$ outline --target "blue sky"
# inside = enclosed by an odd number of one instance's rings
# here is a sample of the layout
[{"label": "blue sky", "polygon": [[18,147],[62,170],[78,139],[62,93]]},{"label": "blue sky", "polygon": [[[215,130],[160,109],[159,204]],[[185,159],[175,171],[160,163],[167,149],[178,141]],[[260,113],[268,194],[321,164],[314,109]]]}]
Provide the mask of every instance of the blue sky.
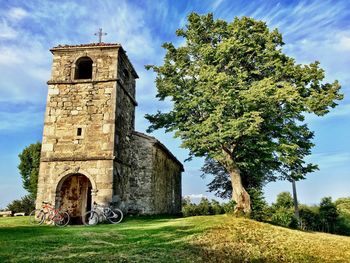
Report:
[{"label": "blue sky", "polygon": [[[312,154],[308,159],[318,164],[321,170],[309,175],[307,179],[297,184],[300,201],[309,204],[318,203],[321,197],[328,196],[335,198],[343,196],[350,196],[350,102],[349,98],[350,92],[350,2],[346,0],[340,1],[323,0],[319,1],[235,1],[231,0],[127,1],[120,0],[112,1],[33,1],[0,0],[0,208],[5,206],[12,200],[25,195],[17,168],[18,162],[18,154],[26,145],[41,140],[47,88],[46,81],[49,80],[52,56],[48,49],[59,44],[75,44],[96,42],[95,33],[101,26],[108,34],[103,41],[121,43],[126,50],[140,77],[137,83],[137,98],[138,104],[136,122],[136,129],[144,132],[149,123],[143,118],[145,113],[154,113],[157,109],[166,110],[170,105],[165,102],[158,102],[155,98],[154,74],[144,69],[144,64],[161,64],[164,53],[160,45],[167,40],[181,46],[183,40],[175,37],[175,30],[185,25],[187,15],[193,11],[203,14],[213,12],[215,17],[231,21],[236,16],[249,16],[266,21],[270,28],[278,28],[283,35],[285,44],[283,50],[289,55],[295,58],[298,63],[308,63],[319,60],[326,73],[326,80],[331,81],[336,79],[340,81],[345,98],[336,109],[323,118],[308,115],[307,122],[316,135],[314,141],[316,145]],[[207,196],[211,198],[212,194],[206,192],[206,185],[211,179],[202,180],[200,176],[201,158],[184,163],[186,171],[183,175],[183,194],[194,197]],[[152,134],[163,142],[181,161],[187,158],[187,151],[179,148],[180,142],[162,131],[158,131]],[[274,182],[265,186],[265,194],[268,201],[273,201],[279,192],[292,190],[289,182]]]}]

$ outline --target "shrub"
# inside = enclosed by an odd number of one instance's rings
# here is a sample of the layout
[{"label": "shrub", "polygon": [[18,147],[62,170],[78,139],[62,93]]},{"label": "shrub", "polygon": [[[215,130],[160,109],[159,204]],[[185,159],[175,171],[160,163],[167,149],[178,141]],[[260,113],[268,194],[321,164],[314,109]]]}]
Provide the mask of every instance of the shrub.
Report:
[{"label": "shrub", "polygon": [[212,213],[210,213],[212,209],[211,210],[211,205],[208,199],[206,198],[202,198],[200,202],[197,207],[197,214],[200,215],[209,215]]},{"label": "shrub", "polygon": [[216,215],[218,214],[222,214],[224,213],[224,209],[223,208],[218,201],[214,200],[212,200],[211,204],[211,208],[212,214]]},{"label": "shrub", "polygon": [[319,211],[321,222],[322,230],[323,232],[327,232],[334,233],[336,227],[336,223],[338,219],[339,214],[336,206],[332,201],[331,197],[325,197],[321,200],[320,205]]},{"label": "shrub", "polygon": [[196,214],[196,206],[197,205],[189,203],[191,204],[187,204],[182,207],[182,213],[184,217],[195,216]]},{"label": "shrub", "polygon": [[269,208],[267,203],[265,200],[263,193],[261,189],[251,188],[249,188],[248,191],[249,194],[251,199],[251,207],[252,211],[250,215],[252,219],[259,221],[263,221],[267,220],[269,213]]},{"label": "shrub", "polygon": [[350,197],[346,197],[348,198],[340,198],[335,201],[335,204],[337,208],[337,210],[339,214],[336,224],[335,233],[343,235],[347,235],[350,236]]},{"label": "shrub", "polygon": [[35,209],[35,202],[33,198],[29,195],[26,195],[19,200],[15,200],[10,203],[7,207],[7,210],[9,210],[13,212],[14,213],[23,212],[27,215],[33,210]]},{"label": "shrub", "polygon": [[299,209],[300,223],[302,229],[307,230],[319,231],[320,229],[320,218],[318,210],[318,207],[310,207],[305,205],[301,205]]},{"label": "shrub", "polygon": [[235,210],[236,202],[234,200],[230,200],[228,203],[223,204],[223,208],[225,213],[228,214],[234,214]]},{"label": "shrub", "polygon": [[276,207],[277,208],[293,208],[294,204],[293,198],[289,192],[282,192],[277,196],[276,203],[272,205]]},{"label": "shrub", "polygon": [[184,217],[193,216],[204,215],[208,215],[223,214],[224,210],[223,205],[221,205],[218,201],[214,200],[210,201],[206,198],[202,198],[199,204],[198,205],[191,202],[189,198],[184,198],[182,204],[182,213]]},{"label": "shrub", "polygon": [[273,214],[271,218],[272,223],[273,223],[280,226],[295,228],[297,227],[298,223],[297,219],[295,217],[294,212],[292,209],[283,207],[279,207]]}]

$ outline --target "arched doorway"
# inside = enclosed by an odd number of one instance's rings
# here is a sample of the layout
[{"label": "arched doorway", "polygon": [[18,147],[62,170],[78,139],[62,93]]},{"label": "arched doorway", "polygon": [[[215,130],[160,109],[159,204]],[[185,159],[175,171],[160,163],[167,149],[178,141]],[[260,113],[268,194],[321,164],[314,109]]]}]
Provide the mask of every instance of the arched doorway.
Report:
[{"label": "arched doorway", "polygon": [[88,177],[82,174],[72,174],[67,176],[61,180],[57,187],[56,196],[56,205],[70,214],[72,224],[81,224],[81,216],[87,211],[91,210],[91,206],[92,200],[91,195],[92,189],[92,185]]}]

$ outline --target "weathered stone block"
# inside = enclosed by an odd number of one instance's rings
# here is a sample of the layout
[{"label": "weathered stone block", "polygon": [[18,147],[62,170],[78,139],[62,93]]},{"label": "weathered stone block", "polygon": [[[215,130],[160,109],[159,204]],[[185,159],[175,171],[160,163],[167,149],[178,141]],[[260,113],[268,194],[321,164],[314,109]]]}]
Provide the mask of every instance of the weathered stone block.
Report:
[{"label": "weathered stone block", "polygon": [[53,151],[53,144],[45,143],[47,144],[42,144],[42,151],[46,152]]}]

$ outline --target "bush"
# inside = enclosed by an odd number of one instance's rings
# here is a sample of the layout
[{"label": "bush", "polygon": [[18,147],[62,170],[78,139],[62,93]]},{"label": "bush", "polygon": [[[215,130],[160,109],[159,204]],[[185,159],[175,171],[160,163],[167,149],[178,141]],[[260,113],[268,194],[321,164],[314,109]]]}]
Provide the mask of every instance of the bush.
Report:
[{"label": "bush", "polygon": [[184,198],[183,201],[182,209],[182,213],[184,217],[193,216],[206,215],[210,215],[223,214],[224,210],[223,205],[221,205],[218,201],[214,200],[210,201],[206,198],[202,198],[199,204],[198,205],[191,202],[189,198]]},{"label": "bush", "polygon": [[298,222],[296,218],[295,217],[294,212],[292,209],[283,207],[280,207],[276,210],[275,210],[271,218],[272,223],[277,225],[286,227],[297,228],[298,224]]},{"label": "bush", "polygon": [[306,230],[319,231],[320,229],[320,218],[318,210],[318,207],[310,207],[305,205],[301,205],[299,209],[300,223],[302,229]]},{"label": "bush", "polygon": [[277,202],[274,204],[272,205],[278,208],[293,208],[294,204],[293,198],[289,192],[280,192],[282,193],[278,194],[276,201]]},{"label": "bush", "polygon": [[224,203],[223,206],[224,212],[227,214],[234,214],[235,210],[236,202],[234,200],[230,200],[228,203]]},{"label": "bush", "polygon": [[189,203],[191,204],[187,204],[182,207],[182,213],[184,217],[194,216],[197,215],[196,206],[195,204]]},{"label": "bush", "polygon": [[350,198],[348,197],[346,198],[340,198],[335,201],[335,204],[337,208],[339,215],[336,223],[336,227],[335,231],[337,234],[346,235],[350,236]]},{"label": "bush", "polygon": [[323,232],[327,232],[334,233],[336,228],[336,224],[338,220],[339,213],[338,213],[336,205],[333,203],[331,197],[325,197],[321,200],[320,204],[319,213],[321,221],[322,230]]},{"label": "bush", "polygon": [[267,203],[265,200],[263,193],[261,189],[251,188],[249,188],[248,191],[249,194],[251,199],[251,207],[252,211],[250,215],[252,219],[259,221],[266,221],[269,215],[269,208]]},{"label": "bush", "polygon": [[10,203],[7,207],[7,210],[9,210],[13,212],[13,213],[24,212],[25,212],[26,215],[30,215],[28,214],[35,209],[35,202],[33,198],[29,195],[27,195],[23,197],[22,196],[21,200],[15,200]]},{"label": "bush", "polygon": [[218,201],[214,200],[212,200],[211,204],[211,208],[212,214],[216,215],[219,214],[223,214],[224,212],[224,210],[222,206]]},{"label": "bush", "polygon": [[212,211],[210,202],[209,201],[207,198],[202,198],[200,202],[197,207],[197,214],[200,215],[209,215],[213,213],[209,213]]}]

